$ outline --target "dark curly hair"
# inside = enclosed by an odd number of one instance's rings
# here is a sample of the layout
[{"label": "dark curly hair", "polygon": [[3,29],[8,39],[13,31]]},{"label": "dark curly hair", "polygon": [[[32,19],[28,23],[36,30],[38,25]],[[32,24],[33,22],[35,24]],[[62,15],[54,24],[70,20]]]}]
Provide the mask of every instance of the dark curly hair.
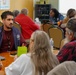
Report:
[{"label": "dark curly hair", "polygon": [[4,11],[1,15],[1,19],[6,19],[7,18],[7,14],[8,15],[14,16],[12,12],[10,11]]},{"label": "dark curly hair", "polygon": [[54,16],[56,19],[58,17],[59,13],[57,9],[53,8],[51,10],[53,11],[55,15]]}]

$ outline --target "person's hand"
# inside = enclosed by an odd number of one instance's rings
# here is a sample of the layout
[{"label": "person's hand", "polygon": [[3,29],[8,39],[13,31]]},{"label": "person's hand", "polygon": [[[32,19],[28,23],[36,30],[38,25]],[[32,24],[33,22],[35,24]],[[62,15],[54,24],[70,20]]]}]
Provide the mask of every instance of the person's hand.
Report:
[{"label": "person's hand", "polygon": [[62,20],[61,20],[57,22],[57,24],[59,27],[62,23]]},{"label": "person's hand", "polygon": [[19,56],[15,55],[14,59],[15,61],[18,57]]},{"label": "person's hand", "polygon": [[25,46],[25,43],[22,43],[22,46]]}]

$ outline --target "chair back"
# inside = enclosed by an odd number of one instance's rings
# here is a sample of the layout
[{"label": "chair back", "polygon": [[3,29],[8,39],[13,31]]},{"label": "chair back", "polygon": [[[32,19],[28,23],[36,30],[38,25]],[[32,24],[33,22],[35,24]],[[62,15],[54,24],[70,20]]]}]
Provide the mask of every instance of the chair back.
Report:
[{"label": "chair back", "polygon": [[21,27],[19,23],[17,22],[15,22],[13,23],[14,27],[16,27],[21,33]]},{"label": "chair back", "polygon": [[60,47],[61,41],[64,37],[64,35],[63,31],[60,27],[56,26],[52,27],[51,26],[48,30],[49,36],[51,38],[53,38],[54,44],[54,48],[55,48],[59,49]]},{"label": "chair back", "polygon": [[4,25],[3,24],[0,20],[0,26]]},{"label": "chair back", "polygon": [[43,24],[42,29],[43,27],[43,31],[45,31],[48,35],[48,30],[51,26],[52,28],[52,25],[47,23],[45,24]]}]

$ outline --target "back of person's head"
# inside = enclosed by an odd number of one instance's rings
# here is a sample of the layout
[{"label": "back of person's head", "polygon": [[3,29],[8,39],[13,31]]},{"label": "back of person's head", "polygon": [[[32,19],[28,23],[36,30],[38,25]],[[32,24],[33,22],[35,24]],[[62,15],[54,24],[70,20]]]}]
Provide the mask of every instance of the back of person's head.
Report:
[{"label": "back of person's head", "polygon": [[67,17],[71,18],[76,16],[76,10],[74,9],[69,9],[67,12]]},{"label": "back of person's head", "polygon": [[74,32],[76,32],[76,18],[71,18],[67,23],[67,28]]},{"label": "back of person's head", "polygon": [[13,13],[14,17],[15,17],[21,12],[18,10],[14,10]]},{"label": "back of person's head", "polygon": [[50,9],[53,11],[55,15],[53,16],[57,18],[59,14],[58,10],[55,8]]},{"label": "back of person's head", "polygon": [[46,75],[48,71],[49,71],[55,67],[57,65],[58,65],[59,62],[58,61],[55,55],[52,53],[50,44],[49,37],[50,36],[46,35],[48,34],[43,31],[38,30],[36,31],[32,34],[31,39],[33,41],[33,45],[31,49],[32,52],[32,56],[31,57],[33,62],[35,66],[35,75],[38,75],[39,72],[39,75],[43,75],[42,74],[43,71],[44,75]]},{"label": "back of person's head", "polygon": [[67,23],[66,27],[69,29],[70,29],[70,31],[74,33],[74,37],[76,38],[76,18],[71,18]]},{"label": "back of person's head", "polygon": [[28,14],[28,10],[29,9],[25,8],[21,10],[21,13],[27,15]]},{"label": "back of person's head", "polygon": [[10,11],[4,11],[1,15],[1,19],[6,19],[8,15],[14,16],[12,12]]}]

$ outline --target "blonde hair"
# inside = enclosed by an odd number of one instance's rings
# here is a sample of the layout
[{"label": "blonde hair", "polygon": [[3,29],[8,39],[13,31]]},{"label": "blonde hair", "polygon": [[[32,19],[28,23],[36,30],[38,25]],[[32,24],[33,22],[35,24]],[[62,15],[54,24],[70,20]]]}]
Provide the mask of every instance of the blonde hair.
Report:
[{"label": "blonde hair", "polygon": [[49,38],[47,34],[48,33],[46,33],[43,31],[38,30],[36,31],[32,34],[32,39],[34,43],[33,44],[32,49],[31,47],[32,53],[31,57],[33,62],[35,66],[35,75],[39,75],[37,74],[42,75],[43,72],[44,74],[44,75],[48,74],[46,73],[48,72],[52,69],[57,65],[59,64],[59,62],[54,54],[52,53],[50,43]]}]

